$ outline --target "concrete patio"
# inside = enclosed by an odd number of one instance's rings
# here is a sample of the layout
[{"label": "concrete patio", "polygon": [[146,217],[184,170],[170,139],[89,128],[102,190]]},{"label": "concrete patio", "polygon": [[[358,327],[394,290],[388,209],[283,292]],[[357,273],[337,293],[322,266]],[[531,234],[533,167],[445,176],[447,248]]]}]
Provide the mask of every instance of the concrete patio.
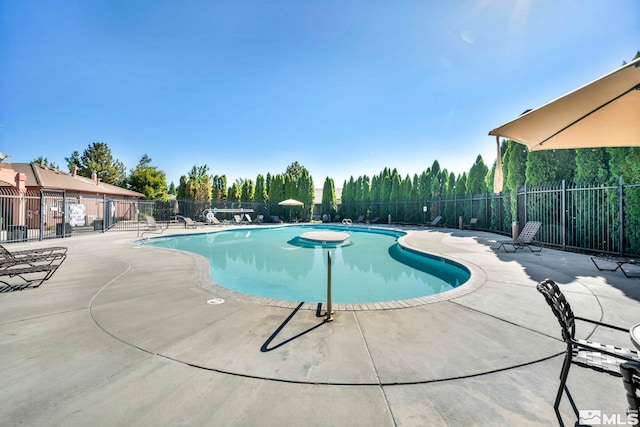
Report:
[{"label": "concrete patio", "polygon": [[[545,248],[538,254],[524,249],[515,253],[495,252],[488,247],[491,240],[503,238],[494,234],[450,229],[407,230],[406,245],[453,259],[471,267],[476,284],[472,291],[439,301],[402,309],[337,311],[334,321],[325,323],[309,305],[299,308],[276,307],[210,290],[207,263],[197,255],[136,244],[136,232],[110,232],[34,243],[7,245],[10,250],[57,245],[69,246],[68,257],[53,278],[36,289],[0,294],[0,371],[2,375],[0,425],[60,426],[169,425],[253,426],[314,425],[363,426],[558,425],[553,405],[565,348],[558,323],[534,285],[548,277],[558,282],[577,315],[627,327],[640,322],[640,280],[627,278],[620,272],[599,272],[588,256]],[[627,406],[621,379],[574,366],[569,374],[568,387],[578,409],[622,414]],[[629,334],[578,326],[578,336],[631,348]],[[578,420],[566,394],[560,406],[564,425],[573,425]],[[195,230],[169,229],[161,235],[213,231],[202,227]],[[206,303],[217,296],[226,299],[221,305]]]}]

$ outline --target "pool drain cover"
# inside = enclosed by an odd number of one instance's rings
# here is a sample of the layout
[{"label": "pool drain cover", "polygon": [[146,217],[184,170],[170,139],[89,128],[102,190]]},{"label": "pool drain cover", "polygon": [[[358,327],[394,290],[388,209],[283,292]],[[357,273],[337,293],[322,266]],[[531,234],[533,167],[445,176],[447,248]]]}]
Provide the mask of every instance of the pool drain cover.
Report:
[{"label": "pool drain cover", "polygon": [[215,305],[221,304],[225,302],[225,300],[220,298],[215,298],[208,300],[206,304]]}]

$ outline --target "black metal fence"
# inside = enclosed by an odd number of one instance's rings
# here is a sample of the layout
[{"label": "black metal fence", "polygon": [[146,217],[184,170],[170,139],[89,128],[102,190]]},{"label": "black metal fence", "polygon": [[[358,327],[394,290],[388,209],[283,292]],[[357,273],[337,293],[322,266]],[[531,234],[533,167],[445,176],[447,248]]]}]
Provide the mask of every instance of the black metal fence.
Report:
[{"label": "black metal fence", "polygon": [[623,184],[621,178],[617,185],[576,183],[564,181],[533,186],[524,185],[518,188],[514,198],[511,194],[482,194],[459,197],[435,198],[423,201],[357,202],[342,202],[339,212],[342,217],[358,218],[364,215],[365,221],[428,225],[436,216],[442,216],[446,226],[458,228],[460,223],[468,224],[471,218],[477,218],[477,229],[503,234],[511,235],[514,223],[520,227],[530,220],[542,221],[542,226],[536,237],[537,241],[545,245],[566,250],[627,255],[640,255],[640,184]]},{"label": "black metal fence", "polygon": [[15,189],[5,187],[0,189],[0,242],[16,242],[70,237],[81,233],[94,232],[101,232],[112,229],[119,225],[137,223],[137,200],[69,192],[61,190],[47,190],[29,191],[22,193]]},{"label": "black metal fence", "polygon": [[[435,198],[422,201],[409,200],[357,202],[343,201],[339,208],[339,218],[363,219],[368,222],[427,225],[437,216],[442,216],[445,226],[457,228],[461,223],[468,224],[471,218],[477,218],[477,229],[511,236],[514,222],[521,226],[531,220],[542,221],[542,226],[535,239],[545,245],[565,250],[630,255],[640,255],[640,184],[624,185],[621,180],[615,185],[574,183],[565,181],[518,188],[514,198],[511,194],[480,194],[461,197]],[[253,219],[259,216],[268,223],[274,215],[305,221],[314,218],[326,218],[318,203],[312,213],[306,208],[284,207],[268,203],[242,203],[175,200],[164,202],[145,201],[73,194],[67,192],[46,190],[21,194],[13,190],[2,189],[0,193],[0,242],[10,242],[69,237],[79,233],[125,230],[140,230],[146,226],[145,217],[152,216],[167,227],[182,226],[176,218],[183,216],[202,221],[207,209],[215,210],[218,220],[231,220],[235,210],[248,211]]]}]

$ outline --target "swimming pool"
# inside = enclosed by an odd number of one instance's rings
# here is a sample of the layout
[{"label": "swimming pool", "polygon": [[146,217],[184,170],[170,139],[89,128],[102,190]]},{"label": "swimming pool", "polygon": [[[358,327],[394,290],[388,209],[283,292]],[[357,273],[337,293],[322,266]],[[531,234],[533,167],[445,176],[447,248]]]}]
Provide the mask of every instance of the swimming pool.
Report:
[{"label": "swimming pool", "polygon": [[[299,302],[322,302],[326,300],[327,266],[327,251],[332,252],[332,295],[334,303],[370,303],[410,299],[442,293],[456,288],[468,280],[470,276],[469,270],[459,264],[444,258],[424,255],[402,247],[397,241],[404,233],[400,231],[370,228],[353,228],[322,226],[246,227],[245,228],[150,239],[144,244],[193,252],[203,256],[209,260],[211,280],[218,285],[237,292],[272,299]],[[342,243],[325,245],[303,242],[298,236],[311,230],[337,230],[348,233],[350,237]]]}]

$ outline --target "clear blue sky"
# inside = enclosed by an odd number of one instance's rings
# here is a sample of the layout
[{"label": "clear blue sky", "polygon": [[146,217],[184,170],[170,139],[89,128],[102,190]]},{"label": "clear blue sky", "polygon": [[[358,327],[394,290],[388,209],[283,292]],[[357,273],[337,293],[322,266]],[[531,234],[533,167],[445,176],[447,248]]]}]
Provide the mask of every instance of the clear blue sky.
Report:
[{"label": "clear blue sky", "polygon": [[230,183],[237,178],[255,178],[258,173],[280,173],[295,160],[310,170],[317,188],[330,176],[339,188],[348,176],[374,175],[386,167],[396,167],[402,175],[420,173],[436,161],[456,175],[469,170],[479,153],[490,168],[495,160],[495,139],[487,135],[490,129],[601,76],[629,61],[640,47],[640,4],[637,0],[317,1],[255,1],[73,0],[63,1],[0,0],[0,151],[11,154],[10,162],[28,162],[42,155],[66,170],[64,158],[96,141],[105,143],[129,171],[145,152],[174,184],[195,165],[208,164],[213,174],[226,174]]}]

